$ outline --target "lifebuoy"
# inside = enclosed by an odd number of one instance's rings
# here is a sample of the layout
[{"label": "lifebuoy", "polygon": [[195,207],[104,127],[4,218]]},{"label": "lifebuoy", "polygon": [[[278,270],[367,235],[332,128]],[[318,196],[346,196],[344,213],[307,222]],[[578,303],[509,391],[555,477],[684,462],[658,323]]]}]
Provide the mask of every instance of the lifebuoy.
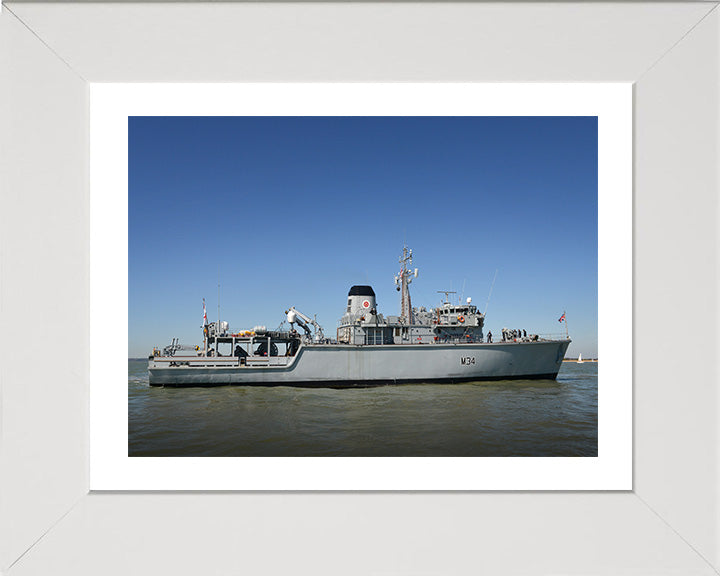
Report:
[{"label": "lifebuoy", "polygon": [[459,321],[457,322],[464,323],[465,320],[463,316],[458,316],[457,320]]}]

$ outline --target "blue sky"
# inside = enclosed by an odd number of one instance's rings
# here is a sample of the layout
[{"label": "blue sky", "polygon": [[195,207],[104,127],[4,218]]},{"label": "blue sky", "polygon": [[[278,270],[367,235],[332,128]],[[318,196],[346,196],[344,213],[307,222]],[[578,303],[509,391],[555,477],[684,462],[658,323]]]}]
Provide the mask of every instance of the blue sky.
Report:
[{"label": "blue sky", "polygon": [[399,314],[399,295],[393,283],[404,241],[412,249],[419,276],[410,287],[414,306],[435,307],[443,298],[436,290],[455,290],[484,310],[496,269],[497,277],[487,311],[486,327],[498,336],[502,327],[525,329],[533,333],[565,333],[558,319],[566,309],[572,343],[567,356],[597,355],[597,125],[596,117],[133,117],[129,119],[129,356],[143,357],[177,337],[187,345],[201,344],[202,298],[206,299],[209,321],[216,320],[219,279],[221,314],[233,331],[264,325],[274,330],[283,320],[289,305],[317,318],[327,335],[334,335],[351,284],[372,284],[381,314]]}]

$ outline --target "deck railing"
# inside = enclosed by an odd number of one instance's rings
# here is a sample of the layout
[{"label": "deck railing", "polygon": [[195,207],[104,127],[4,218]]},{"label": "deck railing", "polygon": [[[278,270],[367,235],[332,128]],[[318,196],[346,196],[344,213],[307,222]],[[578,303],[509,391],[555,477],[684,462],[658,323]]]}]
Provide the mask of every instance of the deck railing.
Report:
[{"label": "deck railing", "polygon": [[289,364],[293,357],[281,356],[249,356],[245,357],[225,356],[216,357],[198,356],[174,356],[170,357],[162,356],[152,358],[156,363],[163,364],[170,366],[188,366],[199,367],[203,366],[216,367],[234,367],[244,364],[248,366],[284,366]]}]

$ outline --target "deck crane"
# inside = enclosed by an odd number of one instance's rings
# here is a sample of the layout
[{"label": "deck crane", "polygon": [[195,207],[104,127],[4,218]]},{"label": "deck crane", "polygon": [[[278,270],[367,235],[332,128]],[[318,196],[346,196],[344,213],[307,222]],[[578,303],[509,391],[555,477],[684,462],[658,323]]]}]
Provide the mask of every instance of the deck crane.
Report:
[{"label": "deck crane", "polygon": [[290,323],[292,329],[294,329],[294,323],[297,323],[306,333],[307,337],[312,337],[308,324],[312,325],[316,329],[315,338],[314,337],[315,342],[320,342],[325,339],[325,337],[321,326],[313,319],[295,309],[295,307],[291,307],[286,313],[288,322]]},{"label": "deck crane", "polygon": [[199,346],[195,346],[183,345],[179,343],[179,338],[173,338],[171,344],[167,346],[163,349],[162,354],[166,356],[174,356],[177,351],[191,351],[189,350],[199,351],[203,349]]}]

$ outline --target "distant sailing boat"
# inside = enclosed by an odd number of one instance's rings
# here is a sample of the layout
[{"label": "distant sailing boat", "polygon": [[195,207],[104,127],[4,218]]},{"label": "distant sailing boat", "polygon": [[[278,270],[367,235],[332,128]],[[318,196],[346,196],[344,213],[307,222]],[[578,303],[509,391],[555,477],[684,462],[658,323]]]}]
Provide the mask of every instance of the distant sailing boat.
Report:
[{"label": "distant sailing boat", "polygon": [[583,363],[582,356],[580,353],[578,356],[577,363]]}]

